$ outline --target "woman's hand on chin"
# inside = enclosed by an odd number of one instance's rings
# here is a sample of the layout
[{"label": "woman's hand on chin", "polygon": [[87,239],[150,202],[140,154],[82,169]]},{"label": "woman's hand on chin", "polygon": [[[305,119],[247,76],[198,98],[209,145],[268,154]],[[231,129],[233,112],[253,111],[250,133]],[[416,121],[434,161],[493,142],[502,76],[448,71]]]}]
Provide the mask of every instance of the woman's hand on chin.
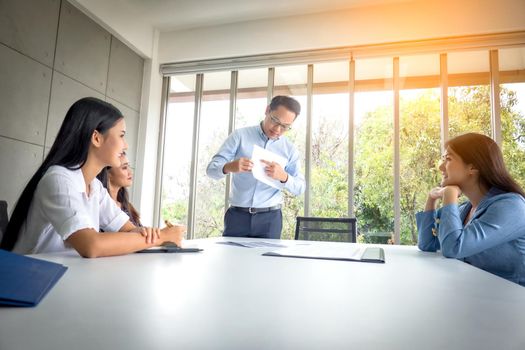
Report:
[{"label": "woman's hand on chin", "polygon": [[444,187],[439,187],[439,186],[430,190],[427,199],[425,206],[425,211],[433,210],[437,210],[438,201],[442,198],[444,189]]},{"label": "woman's hand on chin", "polygon": [[443,188],[443,192],[442,197],[443,201],[443,205],[457,203],[459,197],[462,193],[461,189],[456,185],[448,185]]},{"label": "woman's hand on chin", "polygon": [[450,204],[458,202],[458,198],[462,192],[458,186],[454,185],[448,185],[441,187],[442,186],[435,187],[429,192],[425,206],[426,211],[430,210],[434,210],[438,207],[438,202],[441,198],[443,206],[444,205]]},{"label": "woman's hand on chin", "polygon": [[429,194],[429,198],[435,200],[440,199],[443,197],[443,193],[445,188],[443,187],[438,186],[430,190]]}]

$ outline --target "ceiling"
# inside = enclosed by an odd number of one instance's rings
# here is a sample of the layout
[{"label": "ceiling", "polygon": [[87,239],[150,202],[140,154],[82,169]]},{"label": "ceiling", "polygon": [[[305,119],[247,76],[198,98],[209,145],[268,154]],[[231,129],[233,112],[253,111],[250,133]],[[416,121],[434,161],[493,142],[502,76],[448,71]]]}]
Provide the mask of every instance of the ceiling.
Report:
[{"label": "ceiling", "polygon": [[292,16],[343,10],[352,8],[365,7],[385,4],[406,2],[414,0],[148,0],[118,0],[119,5],[134,13],[140,14],[140,20],[162,31],[170,31],[248,21],[272,18]]}]

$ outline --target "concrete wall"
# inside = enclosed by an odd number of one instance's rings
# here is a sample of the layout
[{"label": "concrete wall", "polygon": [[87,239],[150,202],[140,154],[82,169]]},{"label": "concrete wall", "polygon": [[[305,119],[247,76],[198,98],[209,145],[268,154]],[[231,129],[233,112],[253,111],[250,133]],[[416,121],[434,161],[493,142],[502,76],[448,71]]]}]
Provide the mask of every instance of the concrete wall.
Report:
[{"label": "concrete wall", "polygon": [[144,59],[103,28],[65,0],[2,0],[0,5],[0,199],[7,200],[10,213],[23,188],[43,159],[53,142],[67,110],[73,102],[82,97],[94,96],[112,103],[122,111],[126,119],[130,161],[134,164],[136,160],[138,130],[140,117],[144,63]]},{"label": "concrete wall", "polygon": [[131,48],[142,57],[151,59],[155,52],[156,46],[154,42],[155,30],[152,25],[140,19],[142,14],[120,1],[110,0],[70,0],[70,2],[80,9],[97,23]]}]

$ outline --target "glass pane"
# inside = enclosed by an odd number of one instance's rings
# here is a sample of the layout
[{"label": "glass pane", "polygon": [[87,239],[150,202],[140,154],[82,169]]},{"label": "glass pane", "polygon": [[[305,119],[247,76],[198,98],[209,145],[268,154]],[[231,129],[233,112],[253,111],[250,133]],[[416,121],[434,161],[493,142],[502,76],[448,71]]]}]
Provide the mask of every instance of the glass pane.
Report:
[{"label": "glass pane", "polygon": [[401,228],[400,238],[401,244],[416,245],[418,236],[415,218],[415,214],[424,209],[427,194],[429,190],[439,184],[440,175],[437,167],[440,159],[440,89],[413,89],[413,90],[400,90],[400,184]]},{"label": "glass pane", "polygon": [[451,52],[447,54],[447,66],[448,74],[456,74],[471,73],[488,72],[490,71],[489,58],[489,51],[465,51],[463,52]]},{"label": "glass pane", "polygon": [[[355,93],[355,126],[356,130],[355,149],[355,210],[358,227],[358,241],[368,243],[386,243],[393,233],[394,227],[393,200],[393,101],[392,84],[386,79],[378,79],[370,83],[361,81],[355,83],[365,91]],[[369,78],[370,76],[387,78],[392,76],[388,71],[392,72],[392,59],[384,60],[356,60],[356,74],[368,70],[366,75],[358,74]],[[387,66],[378,66],[376,75],[371,69],[374,63],[381,63]],[[376,91],[366,91],[372,85],[376,85]]]},{"label": "glass pane", "polygon": [[238,83],[235,122],[235,127],[236,129],[257,124],[264,119],[265,112],[267,105],[268,68],[264,68],[262,69],[256,69],[240,70],[238,73]]},{"label": "glass pane", "polygon": [[311,198],[310,207],[312,216],[327,217],[348,217],[348,140],[349,100],[348,87],[349,65],[348,61],[314,64],[314,78],[312,124],[312,143]]},{"label": "glass pane", "polygon": [[[355,79],[358,81],[378,79],[387,79],[393,77],[393,61],[391,57],[382,57],[380,58],[364,59],[356,61],[355,72]],[[391,88],[391,82],[389,86],[385,85],[385,88]]]},{"label": "glass pane", "polygon": [[307,73],[307,65],[301,65],[299,66],[284,66],[275,68],[274,85],[273,95],[284,95],[291,96],[306,95]]},{"label": "glass pane", "polygon": [[440,159],[440,89],[436,87],[432,88],[423,88],[429,86],[436,86],[439,82],[440,66],[439,55],[406,56],[400,57],[400,75],[405,77],[405,86],[422,88],[400,90],[400,199],[401,225],[400,240],[401,244],[413,245],[417,243],[418,233],[414,214],[424,209],[428,191],[439,183],[440,175],[437,166]]},{"label": "glass pane", "polygon": [[399,63],[400,77],[400,90],[431,88],[438,88],[440,85],[440,57],[436,53],[431,55],[426,55],[404,56],[400,57]]},{"label": "glass pane", "polygon": [[399,64],[401,77],[419,77],[428,76],[439,77],[440,73],[440,57],[436,53],[431,55],[424,55],[404,56],[400,57]]},{"label": "glass pane", "polygon": [[502,149],[506,165],[509,171],[516,181],[525,189],[525,48],[518,48],[499,50],[500,81],[505,83],[500,85],[501,90],[500,94],[503,144]]},{"label": "glass pane", "polygon": [[164,149],[162,182],[161,203],[161,217],[158,225],[163,225],[163,221],[167,219],[175,223],[182,223],[187,225],[188,217],[189,187],[194,113],[195,83],[195,74],[185,76],[174,76],[170,78],[170,90],[167,108]]},{"label": "glass pane", "polygon": [[[301,161],[300,168],[304,176],[305,143],[307,106],[306,101],[307,66],[302,65],[300,66],[284,66],[275,68],[274,91],[274,95],[286,95],[294,98],[301,104],[301,112],[294,123],[292,129],[286,133],[286,137],[294,144],[301,156]],[[304,195],[295,197],[285,190],[283,193],[283,227],[281,239],[294,239],[295,231],[296,216],[304,215]]]},{"label": "glass pane", "polygon": [[195,215],[194,238],[201,238],[222,236],[225,199],[225,178],[218,181],[210,178],[206,175],[206,168],[213,155],[217,152],[228,135],[231,72],[219,72],[217,73],[205,73],[203,79],[203,97],[201,106],[200,131],[198,149],[198,159]]},{"label": "glass pane", "polygon": [[449,86],[448,93],[449,97],[448,101],[449,117],[449,137],[453,137],[468,132],[477,132],[491,136],[490,121],[491,110],[490,101],[489,51],[477,51],[475,52],[466,52],[452,53],[448,54],[448,60]]}]

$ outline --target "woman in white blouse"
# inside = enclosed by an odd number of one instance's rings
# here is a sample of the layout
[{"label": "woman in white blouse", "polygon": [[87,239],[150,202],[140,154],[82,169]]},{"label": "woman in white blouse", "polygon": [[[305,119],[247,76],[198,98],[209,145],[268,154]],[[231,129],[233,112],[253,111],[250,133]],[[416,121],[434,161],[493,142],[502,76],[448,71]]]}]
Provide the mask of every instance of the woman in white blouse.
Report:
[{"label": "woman in white blouse", "polygon": [[31,254],[60,251],[73,248],[83,257],[96,257],[126,254],[164,243],[170,241],[180,245],[185,229],[184,225],[161,228],[137,227],[130,222],[128,216],[118,208],[96,176],[106,166],[120,166],[120,158],[127,148],[125,138],[126,126],[121,112],[111,104],[95,98],[83,98],[74,103],[68,111],[53,145],[43,163],[33,176],[22,193],[16,205],[1,243],[0,248],[23,254]]}]

